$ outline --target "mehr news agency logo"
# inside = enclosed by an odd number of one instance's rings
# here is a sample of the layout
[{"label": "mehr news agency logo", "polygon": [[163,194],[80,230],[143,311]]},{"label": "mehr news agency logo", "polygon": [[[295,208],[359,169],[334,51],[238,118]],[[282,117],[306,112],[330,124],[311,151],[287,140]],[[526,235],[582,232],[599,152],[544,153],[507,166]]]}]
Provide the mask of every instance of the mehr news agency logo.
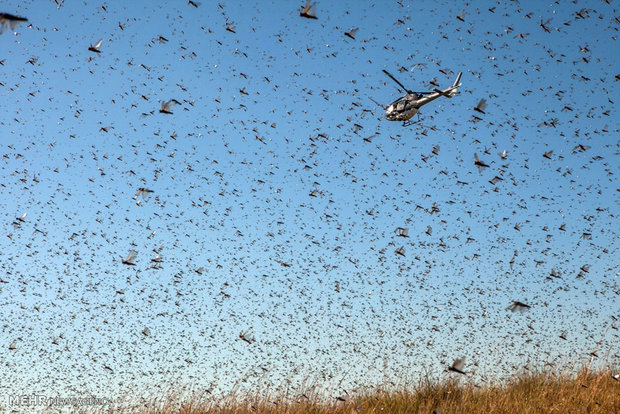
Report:
[{"label": "mehr news agency logo", "polygon": [[105,397],[101,398],[91,396],[89,397],[52,397],[44,395],[30,394],[26,395],[9,395],[8,400],[10,406],[42,406],[46,407],[55,406],[99,406],[110,405],[113,403],[112,399],[106,398]]}]

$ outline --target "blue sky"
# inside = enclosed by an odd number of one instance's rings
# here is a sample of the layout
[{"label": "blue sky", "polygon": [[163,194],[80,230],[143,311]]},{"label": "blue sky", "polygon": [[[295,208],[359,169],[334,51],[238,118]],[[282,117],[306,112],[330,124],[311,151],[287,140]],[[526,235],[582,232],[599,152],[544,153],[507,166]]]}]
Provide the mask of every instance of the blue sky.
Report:
[{"label": "blue sky", "polygon": [[[0,11],[26,17],[30,21],[0,35],[2,186],[0,208],[5,236],[1,239],[2,375],[11,379],[0,393],[143,395],[152,398],[152,386],[174,385],[223,393],[234,387],[279,386],[313,380],[336,394],[364,386],[416,377],[427,369],[440,379],[455,358],[466,356],[467,381],[482,384],[522,368],[585,361],[620,309],[618,298],[618,133],[614,103],[617,99],[617,6],[605,3],[475,2],[317,2],[317,21],[298,17],[300,2],[202,2],[197,9],[183,2],[162,4],[138,1],[67,4],[24,2],[18,7],[5,4]],[[387,104],[403,94],[381,71],[386,69],[413,91],[448,87],[461,70],[463,85],[454,99],[439,99],[421,109],[421,124],[407,128],[383,118],[383,111],[372,100]],[[618,329],[609,329],[598,347],[601,364],[618,364]],[[528,312],[514,314],[505,309],[516,299],[533,306]],[[178,100],[170,115],[158,113],[161,101]],[[141,186],[154,192],[138,204],[133,197]],[[135,267],[120,263],[132,249],[138,253]],[[482,97],[488,101],[485,115],[472,111]],[[255,341],[250,345],[238,336],[251,327]],[[477,171],[474,153],[491,167]],[[351,27],[359,27],[355,41],[343,35]],[[396,227],[409,228],[409,238],[397,237]],[[87,50],[103,38],[99,55]],[[156,251],[164,260],[154,269]],[[26,212],[24,223],[12,224]],[[405,257],[393,253],[403,246]]]}]

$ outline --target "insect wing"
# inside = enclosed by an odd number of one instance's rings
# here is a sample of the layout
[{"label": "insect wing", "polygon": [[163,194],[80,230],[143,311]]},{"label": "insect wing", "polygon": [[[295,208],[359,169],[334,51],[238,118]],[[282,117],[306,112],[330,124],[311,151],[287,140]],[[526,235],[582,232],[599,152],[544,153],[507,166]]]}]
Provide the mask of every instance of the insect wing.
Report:
[{"label": "insect wing", "polygon": [[459,358],[461,359],[456,359],[452,365],[452,368],[457,371],[463,372],[463,370],[465,366],[465,358]]}]

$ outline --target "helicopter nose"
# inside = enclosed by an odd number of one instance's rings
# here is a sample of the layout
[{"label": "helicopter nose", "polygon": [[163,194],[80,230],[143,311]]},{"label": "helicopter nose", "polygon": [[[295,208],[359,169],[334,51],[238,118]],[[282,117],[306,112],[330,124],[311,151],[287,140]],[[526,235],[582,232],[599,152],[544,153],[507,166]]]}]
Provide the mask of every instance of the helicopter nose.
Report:
[{"label": "helicopter nose", "polygon": [[393,109],[394,111],[393,105],[391,105],[387,107],[385,114],[385,118],[388,120],[393,120],[394,118],[394,114]]}]

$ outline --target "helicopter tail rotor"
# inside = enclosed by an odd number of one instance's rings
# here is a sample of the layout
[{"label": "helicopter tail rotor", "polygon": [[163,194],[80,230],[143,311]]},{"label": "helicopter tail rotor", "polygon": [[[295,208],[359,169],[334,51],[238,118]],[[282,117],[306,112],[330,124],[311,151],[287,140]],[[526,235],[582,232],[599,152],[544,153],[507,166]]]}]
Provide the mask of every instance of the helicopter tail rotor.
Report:
[{"label": "helicopter tail rotor", "polygon": [[454,88],[461,86],[460,80],[462,75],[462,72],[459,72],[455,81],[453,85]]},{"label": "helicopter tail rotor", "polygon": [[452,87],[452,91],[450,92],[450,96],[453,96],[457,94],[457,88],[461,86],[460,79],[461,81],[462,72],[459,72],[455,81]]}]

